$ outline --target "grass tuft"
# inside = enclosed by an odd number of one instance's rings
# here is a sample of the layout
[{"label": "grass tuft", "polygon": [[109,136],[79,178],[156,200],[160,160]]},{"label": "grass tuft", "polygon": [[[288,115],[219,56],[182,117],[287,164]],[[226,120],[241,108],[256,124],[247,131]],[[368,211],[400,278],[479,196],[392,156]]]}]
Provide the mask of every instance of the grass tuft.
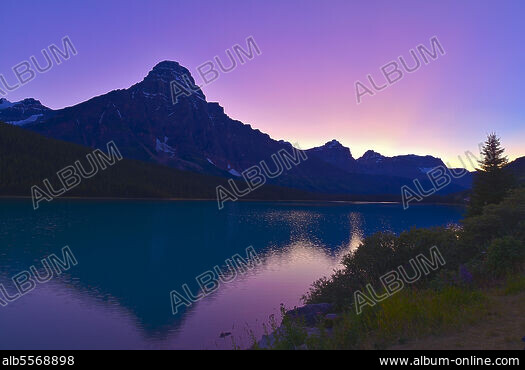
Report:
[{"label": "grass tuft", "polygon": [[513,295],[525,291],[525,276],[516,276],[512,277],[509,277],[506,282],[502,290],[504,295]]}]

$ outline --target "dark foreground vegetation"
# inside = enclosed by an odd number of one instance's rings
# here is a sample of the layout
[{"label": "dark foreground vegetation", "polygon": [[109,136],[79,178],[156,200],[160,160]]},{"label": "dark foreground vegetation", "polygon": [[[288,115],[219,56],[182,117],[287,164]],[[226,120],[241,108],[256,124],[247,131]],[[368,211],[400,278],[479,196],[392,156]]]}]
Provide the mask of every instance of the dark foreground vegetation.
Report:
[{"label": "dark foreground vegetation", "polygon": [[[369,349],[386,348],[430,335],[440,335],[460,330],[486,317],[494,300],[501,295],[525,294],[525,188],[503,169],[506,163],[498,138],[490,134],[483,152],[484,158],[476,175],[471,199],[466,217],[460,225],[410,230],[398,235],[384,232],[374,234],[366,238],[358,248],[343,259],[343,268],[335,272],[331,277],[318,280],[303,299],[308,304],[331,303],[335,315],[320,315],[316,329],[305,328],[304,321],[284,314],[281,328],[273,327],[275,341],[271,348],[282,349]],[[428,256],[432,246],[437,246],[445,262],[439,268],[396,291],[380,302],[374,301],[361,306],[363,313],[357,314],[355,292],[359,291],[371,296],[366,287],[370,283],[379,297],[387,293],[379,278],[391,271],[399,271],[400,265],[411,276],[417,276],[415,267],[408,262],[421,254]],[[525,327],[519,337],[509,339],[519,342],[525,333]]]}]

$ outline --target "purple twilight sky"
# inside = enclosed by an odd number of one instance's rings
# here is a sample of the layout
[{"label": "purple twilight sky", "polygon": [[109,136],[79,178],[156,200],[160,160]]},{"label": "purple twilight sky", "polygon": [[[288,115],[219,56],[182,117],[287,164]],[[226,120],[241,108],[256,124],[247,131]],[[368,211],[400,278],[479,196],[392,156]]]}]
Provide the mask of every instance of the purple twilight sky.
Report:
[{"label": "purple twilight sky", "polygon": [[[491,130],[499,133],[511,159],[525,154],[525,94],[520,86],[525,77],[525,50],[520,46],[525,33],[525,3],[521,1],[340,1],[280,0],[178,1],[144,0],[37,1],[1,0],[0,23],[2,27],[2,46],[0,72],[11,85],[16,81],[12,67],[34,55],[44,64],[41,50],[52,44],[62,46],[61,39],[68,35],[79,53],[6,96],[11,102],[32,96],[53,109],[69,106],[115,89],[126,88],[141,80],[156,63],[163,60],[175,60],[187,67],[201,85],[196,67],[218,55],[228,65],[226,50],[237,44],[244,46],[247,36],[253,36],[262,51],[261,55],[202,88],[209,101],[218,101],[231,117],[250,124],[277,139],[284,139],[308,149],[335,138],[350,147],[355,158],[370,148],[387,155],[414,153],[436,155],[456,166],[466,150],[476,153],[478,145]],[[437,36],[446,53],[376,94],[363,96],[361,104],[356,104],[355,81],[366,82],[368,73],[380,84],[384,82],[380,67],[401,56],[410,61],[410,50],[422,44],[429,48],[432,36]]]}]

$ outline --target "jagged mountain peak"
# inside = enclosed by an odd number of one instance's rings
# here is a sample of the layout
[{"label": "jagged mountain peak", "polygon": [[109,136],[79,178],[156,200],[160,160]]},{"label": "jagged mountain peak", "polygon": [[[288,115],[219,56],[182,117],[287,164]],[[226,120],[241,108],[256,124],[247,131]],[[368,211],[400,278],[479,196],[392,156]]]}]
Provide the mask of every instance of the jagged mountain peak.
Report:
[{"label": "jagged mountain peak", "polygon": [[186,69],[186,68],[181,66],[177,61],[165,60],[156,64],[153,68],[153,70],[162,69],[175,69],[182,68]]},{"label": "jagged mountain peak", "polygon": [[0,98],[0,109],[5,109],[15,107],[21,107],[19,106],[25,107],[40,108],[44,110],[49,110],[49,108],[45,107],[40,101],[33,98],[26,98],[20,101],[16,102],[11,102],[5,98]]},{"label": "jagged mountain peak", "polygon": [[32,98],[26,98],[21,101],[17,103],[26,104],[33,104],[42,105],[40,101],[36,99]]},{"label": "jagged mountain peak", "polygon": [[370,174],[388,174],[393,176],[408,177],[416,178],[420,176],[424,175],[433,169],[439,166],[445,166],[441,159],[430,156],[423,156],[412,154],[393,156],[392,157],[384,156],[379,153],[372,150],[369,150],[364,153],[362,157],[357,160],[361,171]]},{"label": "jagged mountain peak", "polygon": [[11,102],[4,98],[0,99],[0,121],[15,125],[19,125],[20,126],[35,122],[43,118],[47,114],[51,112],[51,109],[42,105],[40,101],[32,98],[27,98],[17,102]]},{"label": "jagged mountain peak", "polygon": [[320,151],[334,149],[342,149],[345,151],[349,150],[349,148],[342,145],[338,140],[334,139],[332,140],[327,142],[323,145],[318,147],[315,147],[309,150],[311,150]]},{"label": "jagged mountain peak", "polygon": [[334,139],[324,144],[324,147],[331,149],[338,148],[345,148],[338,140]]},{"label": "jagged mountain peak", "polygon": [[15,104],[9,101],[5,98],[0,98],[0,110],[9,108],[13,106]]},{"label": "jagged mountain peak", "polygon": [[379,153],[374,151],[375,150],[367,150],[360,159],[365,160],[369,160],[383,158],[385,157]]},{"label": "jagged mountain peak", "polygon": [[165,60],[155,65],[152,69],[148,74],[148,76],[182,76],[184,75],[191,76],[190,71],[186,68],[180,65],[178,62]]},{"label": "jagged mountain peak", "polygon": [[189,98],[196,98],[200,100],[206,101],[206,97],[200,88],[196,83],[190,71],[175,61],[165,60],[155,65],[151,71],[147,75],[142,82],[135,85],[131,88],[132,91],[141,90],[145,93],[145,96],[153,96],[160,94],[166,98],[171,96],[173,92],[181,92],[180,99]]},{"label": "jagged mountain peak", "polygon": [[344,146],[338,141],[334,139],[330,141],[319,147],[315,147],[306,151],[307,153],[312,155],[337,167],[346,171],[353,171],[355,166],[355,160],[352,156],[351,152],[349,148]]},{"label": "jagged mountain peak", "polygon": [[337,151],[337,155],[341,158],[348,158],[354,160],[351,153],[350,148],[343,146],[340,142],[334,139],[321,146],[312,148],[308,151],[320,153],[333,153],[329,155],[334,155]]}]

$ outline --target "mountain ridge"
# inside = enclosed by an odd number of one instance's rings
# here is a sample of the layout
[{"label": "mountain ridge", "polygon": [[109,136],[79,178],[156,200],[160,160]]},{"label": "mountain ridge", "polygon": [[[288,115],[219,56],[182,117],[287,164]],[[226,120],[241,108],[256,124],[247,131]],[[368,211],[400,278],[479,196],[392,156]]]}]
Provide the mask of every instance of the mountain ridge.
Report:
[{"label": "mountain ridge", "polygon": [[[219,103],[207,101],[201,89],[197,87],[188,69],[175,62],[162,60],[142,80],[126,89],[115,90],[70,107],[57,110],[46,110],[33,122],[25,122],[22,127],[45,136],[95,148],[100,148],[110,141],[115,141],[124,156],[128,158],[151,162],[179,169],[218,176],[237,177],[246,169],[263,161],[272,164],[272,154],[284,149],[291,149],[293,145],[285,141],[278,141],[250,125],[229,117]],[[309,159],[296,168],[269,182],[277,185],[324,193],[399,194],[400,187],[416,178],[426,178],[426,170],[434,165],[444,165],[441,160],[433,157],[412,155],[389,157],[370,151],[358,159],[354,159],[349,148],[345,147],[335,139],[322,146],[305,150]],[[192,93],[179,95],[174,105],[172,95],[174,82],[179,87],[185,83]],[[453,183],[443,192],[453,192],[465,189],[465,185]],[[375,164],[370,158],[373,153],[377,154]],[[0,110],[0,120],[3,120],[4,110]]]}]

